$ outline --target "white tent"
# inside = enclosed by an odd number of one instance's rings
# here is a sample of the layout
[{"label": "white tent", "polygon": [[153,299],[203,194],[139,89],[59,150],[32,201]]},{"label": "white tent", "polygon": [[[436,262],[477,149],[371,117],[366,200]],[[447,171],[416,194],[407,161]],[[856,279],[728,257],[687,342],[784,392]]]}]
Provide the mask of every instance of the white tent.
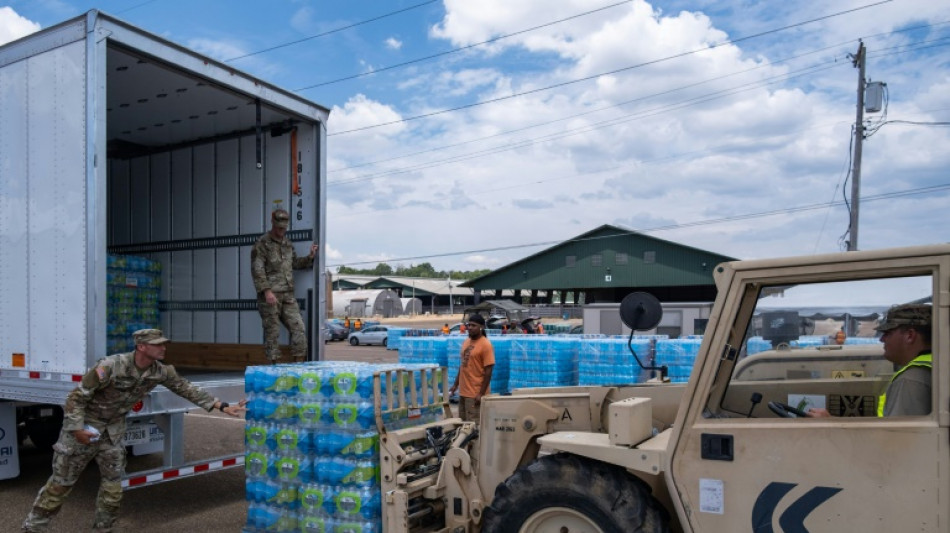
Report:
[{"label": "white tent", "polygon": [[422,307],[423,307],[421,299],[417,298],[400,298],[403,308],[403,313],[406,315],[415,315],[422,314]]},{"label": "white tent", "polygon": [[403,306],[397,293],[389,289],[374,289],[372,290],[343,290],[333,291],[333,314],[337,317],[347,316],[351,318],[359,317],[364,318],[378,316],[389,318],[403,314]]}]

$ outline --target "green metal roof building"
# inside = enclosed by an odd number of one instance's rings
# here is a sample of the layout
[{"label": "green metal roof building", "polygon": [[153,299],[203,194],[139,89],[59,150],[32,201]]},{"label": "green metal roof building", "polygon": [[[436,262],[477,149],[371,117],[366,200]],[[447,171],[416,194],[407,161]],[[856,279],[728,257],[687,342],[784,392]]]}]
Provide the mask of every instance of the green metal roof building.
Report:
[{"label": "green metal roof building", "polygon": [[532,303],[543,303],[538,298],[539,290],[546,294],[546,303],[553,303],[552,296],[559,293],[561,303],[573,299],[574,303],[617,302],[632,291],[650,292],[663,302],[698,302],[713,301],[717,293],[712,274],[716,264],[736,260],[730,257],[686,246],[610,225],[603,225],[591,231],[515,262],[462,285],[474,289],[476,295],[483,291],[495,291],[499,296],[502,289],[514,289],[522,295],[530,294]]}]

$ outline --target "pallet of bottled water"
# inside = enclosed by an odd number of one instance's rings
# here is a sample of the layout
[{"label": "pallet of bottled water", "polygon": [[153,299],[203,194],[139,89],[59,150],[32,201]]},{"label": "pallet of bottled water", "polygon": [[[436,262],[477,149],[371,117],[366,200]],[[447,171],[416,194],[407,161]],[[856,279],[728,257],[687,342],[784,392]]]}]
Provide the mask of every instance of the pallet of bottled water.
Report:
[{"label": "pallet of bottled water", "polygon": [[667,366],[670,381],[676,383],[686,383],[689,379],[702,341],[702,337],[690,338],[668,339],[657,340],[655,346],[655,366]]},{"label": "pallet of bottled water", "polygon": [[595,386],[617,385],[641,383],[650,378],[650,371],[643,370],[630,352],[630,344],[644,366],[651,366],[653,359],[653,338],[636,338],[631,341],[626,338],[587,338],[579,340],[578,371],[578,385]]},{"label": "pallet of bottled water", "polygon": [[250,502],[244,533],[298,532],[382,533],[381,498],[379,472],[379,429],[393,430],[437,421],[443,419],[444,369],[431,364],[395,365],[324,361],[307,363],[248,367],[245,376],[245,387],[248,400],[245,437],[246,499]]},{"label": "pallet of bottled water", "polygon": [[109,254],[107,258],[107,349],[109,354],[135,350],[131,336],[133,332],[140,329],[158,328],[160,323],[159,300],[161,285],[161,263],[140,256]]},{"label": "pallet of bottled water", "polygon": [[753,355],[760,352],[771,350],[773,347],[771,342],[763,339],[761,336],[752,336],[746,342],[746,349],[747,355]]},{"label": "pallet of bottled water", "polygon": [[492,373],[491,385],[491,392],[499,394],[509,392],[510,374],[510,357],[512,341],[511,336],[503,335],[493,336],[490,340],[493,347],[495,363]]},{"label": "pallet of bottled water", "polygon": [[581,339],[570,336],[511,335],[509,385],[511,389],[537,387],[573,386],[578,384],[578,351]]},{"label": "pallet of bottled water", "polygon": [[441,336],[404,336],[399,340],[398,349],[398,359],[400,364],[428,363],[443,366],[447,366],[447,342],[450,337]]}]

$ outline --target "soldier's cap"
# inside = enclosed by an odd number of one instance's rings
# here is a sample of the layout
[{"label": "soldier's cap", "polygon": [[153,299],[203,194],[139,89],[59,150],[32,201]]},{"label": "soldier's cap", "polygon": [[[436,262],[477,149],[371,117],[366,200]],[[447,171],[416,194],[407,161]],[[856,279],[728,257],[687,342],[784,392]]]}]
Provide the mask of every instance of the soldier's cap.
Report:
[{"label": "soldier's cap", "polygon": [[272,222],[275,227],[284,228],[288,228],[289,224],[290,216],[288,212],[282,209],[278,209],[272,212]]},{"label": "soldier's cap", "polygon": [[931,327],[932,323],[932,306],[928,304],[902,304],[891,307],[887,312],[885,317],[875,329],[880,332],[886,332],[902,326],[909,327],[919,326],[922,327]]},{"label": "soldier's cap", "polygon": [[148,344],[157,345],[170,342],[170,340],[164,337],[162,331],[158,329],[142,329],[134,332],[133,335],[134,344]]}]

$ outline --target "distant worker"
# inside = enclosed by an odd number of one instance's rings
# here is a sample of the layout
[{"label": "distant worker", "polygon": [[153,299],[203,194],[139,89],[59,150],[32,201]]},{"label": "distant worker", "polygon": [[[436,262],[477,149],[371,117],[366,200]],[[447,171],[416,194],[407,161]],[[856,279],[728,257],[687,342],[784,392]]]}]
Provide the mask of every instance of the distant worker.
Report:
[{"label": "distant worker", "polygon": [[[47,531],[51,520],[58,512],[88,463],[94,459],[98,464],[101,476],[92,530],[112,531],[123,493],[121,481],[126,465],[126,414],[153,389],[160,385],[207,411],[217,409],[235,418],[245,411],[246,399],[235,405],[221,401],[178,375],[173,366],[163,364],[168,340],[158,329],[145,329],[133,332],[135,351],[101,358],[82,378],[80,384],[67,395],[62,428],[58,440],[53,447],[52,474],[37,496],[30,513],[22,525],[23,532]],[[63,529],[75,531],[83,529],[76,523]]]},{"label": "distant worker", "polygon": [[445,323],[441,330],[443,335],[447,335],[450,333],[450,329],[448,323]]},{"label": "distant worker", "polygon": [[361,322],[360,318],[356,318],[355,321],[354,325],[354,329],[357,331],[361,330],[362,326],[362,322]]},{"label": "distant worker", "polygon": [[349,318],[347,317],[349,316],[345,316],[344,323],[344,327],[347,331],[348,332],[350,331],[351,323]]},{"label": "distant worker", "polygon": [[[888,311],[884,320],[875,330],[882,333],[880,340],[884,345],[884,358],[900,367],[893,376],[884,394],[878,397],[877,417],[904,416],[921,416],[931,413],[932,355],[931,343],[932,327],[932,306],[927,304],[904,304],[893,307]],[[810,417],[824,417],[831,416],[827,409],[813,408],[808,411]]]},{"label": "distant worker", "polygon": [[843,330],[844,329],[839,329],[835,334],[833,338],[835,345],[843,345],[846,339],[846,335]]},{"label": "distant worker", "polygon": [[449,392],[452,396],[458,389],[459,395],[459,416],[464,421],[479,422],[482,397],[490,392],[490,383],[495,362],[494,351],[491,343],[484,333],[485,319],[479,314],[473,314],[468,319],[468,338],[464,341],[460,354],[460,366],[459,371]]},{"label": "distant worker", "polygon": [[465,334],[467,330],[466,325],[463,321],[461,324],[460,322],[459,329],[460,333]]},{"label": "distant worker", "polygon": [[257,295],[257,302],[264,332],[264,343],[266,356],[275,365],[281,356],[279,345],[279,324],[283,323],[289,332],[291,339],[291,353],[294,359],[301,362],[305,358],[308,344],[304,324],[294,292],[293,270],[312,268],[318,244],[311,244],[309,256],[298,258],[291,242],[286,236],[290,217],[288,212],[282,209],[278,209],[272,212],[271,221],[272,225],[271,230],[260,237],[253,246],[251,252],[251,271]]}]

